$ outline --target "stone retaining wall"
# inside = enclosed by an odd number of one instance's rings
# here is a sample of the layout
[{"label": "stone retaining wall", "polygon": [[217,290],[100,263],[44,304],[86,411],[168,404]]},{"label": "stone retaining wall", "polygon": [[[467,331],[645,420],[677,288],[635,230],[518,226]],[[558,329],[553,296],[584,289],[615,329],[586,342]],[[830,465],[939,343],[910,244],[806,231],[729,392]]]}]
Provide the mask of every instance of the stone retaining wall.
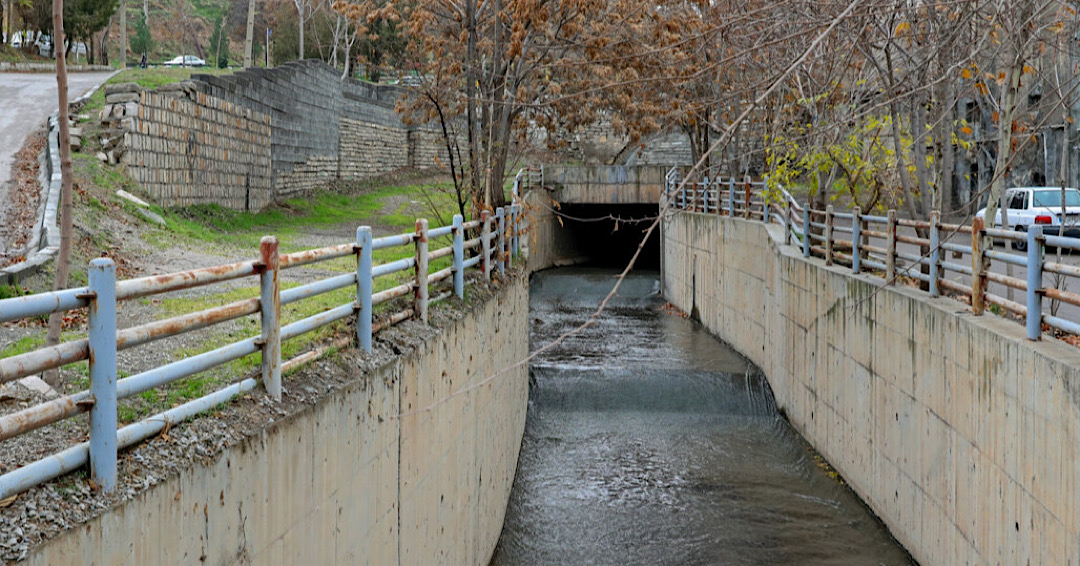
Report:
[{"label": "stone retaining wall", "polygon": [[933,299],[911,287],[883,287],[882,280],[801,256],[797,247],[780,245],[781,227],[696,213],[679,213],[663,225],[663,292],[668,301],[693,314],[711,331],[735,347],[765,372],[779,405],[793,425],[821,452],[887,525],[902,544],[923,566],[977,564],[1077,564],[1080,556],[1080,350],[1057,340],[1027,341],[1021,324],[991,315],[977,317],[952,299]]}]

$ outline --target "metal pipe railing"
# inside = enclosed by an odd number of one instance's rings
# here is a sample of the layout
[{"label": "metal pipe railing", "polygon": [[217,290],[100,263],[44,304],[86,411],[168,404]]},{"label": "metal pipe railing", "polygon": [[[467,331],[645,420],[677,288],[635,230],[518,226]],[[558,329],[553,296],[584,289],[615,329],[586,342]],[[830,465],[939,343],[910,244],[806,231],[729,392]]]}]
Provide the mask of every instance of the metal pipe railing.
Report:
[{"label": "metal pipe railing", "polygon": [[[0,476],[0,500],[89,463],[93,481],[107,493],[117,485],[117,451],[159,431],[169,420],[182,420],[254,388],[259,381],[249,378],[117,431],[118,401],[261,351],[260,378],[269,396],[281,398],[281,369],[310,361],[319,354],[310,351],[284,363],[281,359],[281,343],[340,320],[356,317],[356,340],[363,351],[372,352],[372,332],[410,318],[426,321],[429,302],[464,295],[464,270],[479,266],[487,279],[495,267],[502,273],[510,268],[524,220],[523,209],[517,202],[492,214],[484,210],[480,220],[466,222],[456,214],[452,225],[429,229],[425,219],[418,219],[415,232],[373,239],[370,227],[358,227],[355,242],[281,255],[276,237],[262,238],[258,260],[116,282],[114,261],[102,257],[91,261],[88,272],[89,286],[0,300],[0,323],[83,308],[89,310],[88,337],[0,359],[0,383],[89,359],[90,389],[40,404],[0,417],[0,441],[89,411],[89,441]],[[261,315],[260,334],[117,380],[117,351],[255,314]],[[217,307],[118,330],[116,302],[248,277],[259,277],[259,296]],[[282,290],[279,275],[281,270],[350,256],[356,256],[356,270]],[[285,325],[281,319],[281,306],[356,285],[355,299]],[[413,293],[412,305],[373,325],[373,306]],[[414,245],[413,256],[374,266],[374,250]],[[373,293],[375,278],[412,270],[410,281]],[[429,285],[453,278],[453,289],[429,298]],[[448,236],[453,240],[450,246],[428,251],[429,239]],[[429,274],[429,260],[452,258],[451,266]],[[479,228],[482,236],[466,241],[465,231]],[[482,253],[466,260],[466,250],[482,246]]]}]

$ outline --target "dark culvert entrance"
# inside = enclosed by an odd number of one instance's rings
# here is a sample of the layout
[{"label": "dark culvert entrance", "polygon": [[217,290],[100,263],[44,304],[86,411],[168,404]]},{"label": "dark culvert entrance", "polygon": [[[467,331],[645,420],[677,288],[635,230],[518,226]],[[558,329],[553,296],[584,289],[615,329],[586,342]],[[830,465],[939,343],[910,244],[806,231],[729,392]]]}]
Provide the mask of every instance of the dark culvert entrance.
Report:
[{"label": "dark culvert entrance", "polygon": [[[563,204],[558,212],[562,214],[563,226],[583,257],[588,257],[588,266],[623,269],[634,254],[645,233],[658,213],[658,204],[601,205],[595,204]],[[633,269],[658,271],[660,267],[660,240],[659,228],[650,236]]]}]

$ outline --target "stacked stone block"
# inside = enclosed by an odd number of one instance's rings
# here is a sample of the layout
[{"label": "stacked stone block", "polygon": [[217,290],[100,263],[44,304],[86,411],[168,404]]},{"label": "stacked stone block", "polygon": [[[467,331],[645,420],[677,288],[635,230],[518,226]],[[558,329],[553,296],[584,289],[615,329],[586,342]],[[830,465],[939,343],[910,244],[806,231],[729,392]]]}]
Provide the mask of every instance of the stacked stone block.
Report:
[{"label": "stacked stone block", "polygon": [[190,92],[191,99],[176,95],[184,90],[168,93],[145,91],[139,93],[136,114],[126,128],[123,161],[133,176],[157,203],[166,207],[211,203],[242,210],[258,210],[274,200],[270,182],[271,164],[269,144],[271,126],[269,116],[199,92]]},{"label": "stacked stone block", "polygon": [[345,118],[341,120],[340,148],[339,153],[340,167],[339,174],[342,179],[361,179],[368,178],[409,165],[409,156],[408,133],[405,129],[361,122]]}]

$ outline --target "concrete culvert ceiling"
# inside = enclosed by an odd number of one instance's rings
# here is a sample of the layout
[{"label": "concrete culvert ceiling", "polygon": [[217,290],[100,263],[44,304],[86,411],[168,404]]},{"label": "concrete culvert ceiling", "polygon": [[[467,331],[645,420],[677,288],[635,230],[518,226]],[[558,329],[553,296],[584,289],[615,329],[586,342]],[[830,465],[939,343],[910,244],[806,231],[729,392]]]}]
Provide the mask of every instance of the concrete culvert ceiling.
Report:
[{"label": "concrete culvert ceiling", "polygon": [[[563,204],[559,211],[562,219],[562,229],[566,231],[589,265],[601,267],[623,268],[631,259],[658,212],[658,206],[654,204],[599,205],[595,204]],[[659,231],[655,229],[634,266],[635,270],[660,270]]]}]

